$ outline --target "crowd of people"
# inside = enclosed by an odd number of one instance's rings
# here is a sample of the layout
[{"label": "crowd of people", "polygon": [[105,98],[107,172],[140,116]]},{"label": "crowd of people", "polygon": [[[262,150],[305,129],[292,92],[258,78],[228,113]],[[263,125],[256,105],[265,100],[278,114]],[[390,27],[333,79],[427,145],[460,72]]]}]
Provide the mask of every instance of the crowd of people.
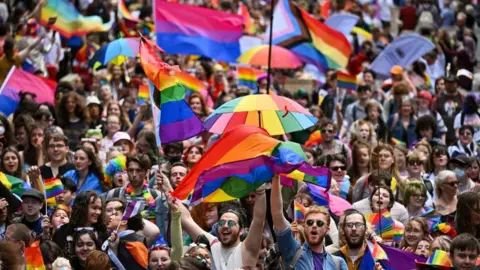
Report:
[{"label": "crowd of people", "polygon": [[[94,43],[105,44],[120,37],[135,36],[118,16],[116,0],[71,1],[82,14],[100,16],[105,23],[114,18],[115,25],[110,31],[67,39],[51,28],[51,23],[41,25],[38,13],[45,0],[0,1],[0,85],[12,67],[31,69],[34,75],[57,81],[54,104],[36,102],[37,96],[26,89],[20,93],[18,109],[11,115],[0,114],[0,178],[12,175],[33,187],[18,195],[2,180],[0,187],[0,269],[26,269],[28,249],[39,243],[45,269],[61,270],[106,269],[309,269],[396,269],[371,254],[370,244],[410,255],[418,261],[416,269],[480,269],[477,263],[480,252],[480,82],[476,66],[478,7],[476,1],[462,0],[295,1],[321,22],[334,13],[350,13],[360,17],[357,27],[372,34],[372,39],[363,40],[355,33],[350,38],[354,51],[345,70],[359,78],[355,92],[338,86],[337,70],[325,70],[325,82],[317,78],[305,68],[272,70],[272,86],[267,90],[267,76],[259,76],[256,90],[239,85],[235,66],[200,57],[162,54],[163,61],[171,65],[177,65],[204,83],[206,91],[189,93],[186,101],[197,117],[203,120],[224,103],[245,95],[268,92],[290,98],[309,110],[319,121],[314,127],[279,137],[302,145],[308,163],[329,168],[331,175],[329,195],[352,205],[340,213],[333,211],[310,185],[295,180],[292,186],[282,185],[278,176],[241,199],[219,203],[202,203],[194,206],[171,195],[219,136],[206,132],[182,142],[158,146],[150,103],[138,104],[138,89],[148,81],[138,59],[129,59],[120,65],[109,64],[104,68],[94,71],[80,54],[81,47]],[[393,66],[387,79],[379,76],[368,66],[398,35],[415,31],[432,41],[436,48],[407,67]],[[269,2],[255,0],[223,1],[179,1],[237,14],[240,1],[248,7],[255,30],[251,35],[264,36],[272,10]],[[140,20],[136,26],[146,37],[155,35],[144,26],[152,22],[152,2],[147,0],[126,1],[127,6]],[[40,182],[53,178],[61,179],[63,193],[47,199]],[[370,217],[377,214],[386,217],[400,233],[399,237],[384,232]],[[312,80],[313,89],[285,90],[286,78]],[[124,219],[132,202],[140,202],[140,213]],[[297,203],[304,208],[303,219],[297,218]],[[442,264],[429,259],[444,256]],[[400,258],[389,256],[388,261],[393,262]]]}]

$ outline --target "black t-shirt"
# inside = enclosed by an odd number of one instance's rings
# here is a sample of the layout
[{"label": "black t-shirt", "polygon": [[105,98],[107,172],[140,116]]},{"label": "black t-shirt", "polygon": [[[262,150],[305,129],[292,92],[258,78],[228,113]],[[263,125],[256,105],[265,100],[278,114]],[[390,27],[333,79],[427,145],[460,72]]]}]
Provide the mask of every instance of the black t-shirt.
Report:
[{"label": "black t-shirt", "polygon": [[25,217],[22,218],[20,223],[24,224],[25,225],[29,228],[33,239],[35,239],[40,235],[42,234],[43,230],[41,224],[43,217],[44,216],[40,216],[40,218],[33,222],[31,222],[27,221]]},{"label": "black t-shirt", "polygon": [[[41,177],[44,179],[46,179],[54,177],[51,167],[44,165],[39,168],[40,169]],[[54,176],[58,178],[65,174],[68,171],[75,169],[74,165],[70,163],[67,162],[67,163],[59,167],[58,171],[58,175]]]}]

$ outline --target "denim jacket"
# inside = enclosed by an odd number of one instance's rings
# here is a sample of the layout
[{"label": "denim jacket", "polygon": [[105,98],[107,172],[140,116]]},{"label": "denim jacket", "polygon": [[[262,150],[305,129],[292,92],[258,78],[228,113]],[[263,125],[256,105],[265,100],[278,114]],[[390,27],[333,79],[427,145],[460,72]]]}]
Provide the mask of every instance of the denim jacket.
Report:
[{"label": "denim jacket", "polygon": [[[290,265],[297,251],[300,247],[300,243],[294,238],[290,226],[282,232],[275,232],[277,237],[278,242],[280,251],[284,260],[286,266]],[[310,270],[315,269],[312,251],[309,245],[305,242],[303,246],[303,251],[300,257],[296,263],[294,269],[297,270]],[[324,251],[323,256],[323,270],[333,270],[337,269],[335,261],[336,259],[338,261],[339,269],[344,270],[348,270],[346,262],[341,258],[337,256],[334,256]]]}]

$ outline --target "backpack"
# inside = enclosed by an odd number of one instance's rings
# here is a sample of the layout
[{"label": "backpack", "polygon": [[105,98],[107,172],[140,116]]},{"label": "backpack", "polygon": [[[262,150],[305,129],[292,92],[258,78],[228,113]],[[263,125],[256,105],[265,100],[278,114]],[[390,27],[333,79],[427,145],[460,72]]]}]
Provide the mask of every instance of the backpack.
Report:
[{"label": "backpack", "polygon": [[427,191],[431,196],[433,199],[434,194],[434,190],[433,185],[428,178],[431,174],[425,174],[421,177],[423,178],[422,181]]},{"label": "backpack", "polygon": [[433,29],[434,27],[434,20],[432,12],[427,10],[423,10],[419,16],[417,24],[419,28],[426,28]]}]

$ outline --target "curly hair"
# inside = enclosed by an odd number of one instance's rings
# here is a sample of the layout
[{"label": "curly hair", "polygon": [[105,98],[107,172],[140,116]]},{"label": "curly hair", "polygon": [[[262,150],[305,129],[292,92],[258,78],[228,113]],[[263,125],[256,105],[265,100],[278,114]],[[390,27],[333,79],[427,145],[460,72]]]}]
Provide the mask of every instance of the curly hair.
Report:
[{"label": "curly hair", "polygon": [[97,157],[95,153],[89,148],[84,146],[80,146],[77,150],[78,151],[82,151],[86,153],[88,158],[91,162],[88,169],[89,173],[93,173],[98,179],[103,191],[106,191],[110,189],[112,183],[108,183],[106,182],[104,177],[103,170],[101,162]]},{"label": "curly hair", "polygon": [[59,126],[64,127],[68,125],[69,123],[68,115],[69,115],[67,111],[66,104],[69,99],[73,99],[76,105],[75,108],[75,112],[74,112],[76,117],[82,120],[83,119],[83,115],[84,101],[82,97],[74,91],[70,91],[70,92],[65,93],[62,97],[60,104],[59,103],[57,114]]},{"label": "curly hair", "polygon": [[431,129],[434,137],[437,131],[437,123],[434,117],[430,115],[425,115],[423,116],[418,118],[416,124],[415,131],[417,138],[421,138],[421,136],[420,132],[426,130]]},{"label": "curly hair", "polygon": [[215,207],[217,207],[218,210],[219,204],[213,203],[202,203],[193,207],[192,206],[191,213],[192,218],[204,231],[209,231],[211,228],[208,227],[206,220],[206,212]]},{"label": "curly hair", "polygon": [[[73,205],[72,210],[70,221],[67,225],[66,229],[67,235],[71,235],[74,232],[75,228],[84,227],[87,225],[89,207],[90,203],[95,201],[99,199],[103,201],[102,199],[96,191],[87,190],[82,192],[78,194]],[[100,218],[99,216],[98,222],[92,225],[97,232],[106,232],[107,231],[106,227],[103,223],[104,217],[103,219],[104,212],[103,214],[103,210]]]}]

